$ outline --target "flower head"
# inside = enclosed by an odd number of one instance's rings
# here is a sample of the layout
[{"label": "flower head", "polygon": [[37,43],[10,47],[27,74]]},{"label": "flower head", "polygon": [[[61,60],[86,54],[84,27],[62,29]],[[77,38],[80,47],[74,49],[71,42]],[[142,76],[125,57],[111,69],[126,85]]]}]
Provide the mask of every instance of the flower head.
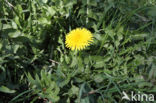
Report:
[{"label": "flower head", "polygon": [[92,33],[88,30],[84,28],[77,28],[69,32],[66,36],[66,42],[65,40],[66,47],[72,50],[81,50],[90,45],[90,44],[93,40],[93,38]]}]

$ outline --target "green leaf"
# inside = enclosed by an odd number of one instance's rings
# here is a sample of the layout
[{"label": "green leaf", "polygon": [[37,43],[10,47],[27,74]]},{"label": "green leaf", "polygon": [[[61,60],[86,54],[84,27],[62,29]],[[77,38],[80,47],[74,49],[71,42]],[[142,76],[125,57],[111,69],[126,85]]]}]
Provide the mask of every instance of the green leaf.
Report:
[{"label": "green leaf", "polygon": [[11,22],[12,24],[13,29],[17,29],[18,28],[16,23],[13,21]]},{"label": "green leaf", "polygon": [[54,16],[56,12],[53,7],[47,7],[47,10],[50,16]]},{"label": "green leaf", "polygon": [[0,88],[0,92],[9,93],[15,93],[17,91],[13,90],[12,90],[4,86],[1,86]]},{"label": "green leaf", "polygon": [[15,101],[17,99],[27,93],[31,92],[33,90],[29,89],[31,90],[27,90],[19,94],[10,101],[11,102]]},{"label": "green leaf", "polygon": [[43,3],[47,3],[49,1],[47,0],[38,0]]},{"label": "green leaf", "polygon": [[80,88],[79,95],[79,102],[82,103],[95,103],[95,100],[93,94],[91,95],[87,95],[89,91],[90,93],[91,89],[89,85],[90,84],[84,83],[83,83]]},{"label": "green leaf", "polygon": [[11,31],[13,32],[9,32],[8,35],[10,38],[16,38],[23,35],[22,34],[20,31]]},{"label": "green leaf", "polygon": [[103,82],[104,78],[102,75],[103,74],[99,74],[94,76],[94,81],[98,83],[99,83]]},{"label": "green leaf", "polygon": [[70,90],[71,95],[75,95],[73,94],[78,95],[79,89],[79,88],[74,85],[72,85],[72,88]]},{"label": "green leaf", "polygon": [[97,61],[95,65],[93,66],[96,68],[101,68],[105,66],[103,65],[105,65],[103,61]]},{"label": "green leaf", "polygon": [[43,17],[39,19],[39,22],[42,24],[50,25],[52,23],[47,19],[49,18],[45,18]]},{"label": "green leaf", "polygon": [[156,17],[156,5],[155,7],[151,7],[147,14],[150,16]]},{"label": "green leaf", "polygon": [[0,50],[1,50],[3,46],[0,41]]}]

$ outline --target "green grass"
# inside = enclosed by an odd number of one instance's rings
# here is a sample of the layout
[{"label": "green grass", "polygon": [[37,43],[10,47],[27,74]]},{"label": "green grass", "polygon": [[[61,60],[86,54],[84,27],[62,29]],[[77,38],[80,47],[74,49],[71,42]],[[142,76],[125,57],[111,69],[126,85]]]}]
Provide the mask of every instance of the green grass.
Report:
[{"label": "green grass", "polygon": [[[130,93],[132,91],[150,94],[155,94],[156,92],[156,44],[156,0],[1,0],[0,3],[0,96],[0,103],[41,103],[45,102],[60,103],[128,103],[128,101],[121,99],[123,95],[122,92]],[[81,51],[71,51],[65,47],[65,36],[68,32],[78,27],[85,27],[93,33],[94,41],[92,45]],[[142,103],[149,103],[145,101]]]}]

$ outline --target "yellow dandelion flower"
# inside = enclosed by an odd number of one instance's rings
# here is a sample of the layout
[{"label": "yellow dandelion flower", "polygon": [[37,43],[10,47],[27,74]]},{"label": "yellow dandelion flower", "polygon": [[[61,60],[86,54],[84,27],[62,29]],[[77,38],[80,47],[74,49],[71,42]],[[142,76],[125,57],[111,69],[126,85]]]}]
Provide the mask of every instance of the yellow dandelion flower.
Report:
[{"label": "yellow dandelion flower", "polygon": [[81,50],[90,45],[90,44],[93,40],[93,36],[91,32],[88,30],[84,28],[77,28],[69,32],[66,36],[66,42],[65,40],[66,47],[72,50]]}]

